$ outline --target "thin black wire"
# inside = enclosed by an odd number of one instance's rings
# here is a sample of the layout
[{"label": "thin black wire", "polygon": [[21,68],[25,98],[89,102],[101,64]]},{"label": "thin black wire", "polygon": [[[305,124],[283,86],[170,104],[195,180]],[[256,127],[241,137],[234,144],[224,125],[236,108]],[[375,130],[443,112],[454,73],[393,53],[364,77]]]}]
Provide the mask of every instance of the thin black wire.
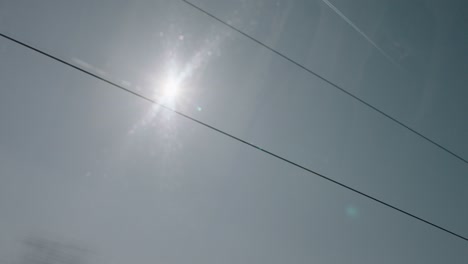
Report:
[{"label": "thin black wire", "polygon": [[212,18],[228,27],[244,36],[267,49],[297,66],[327,83],[370,108],[376,111],[384,116],[417,135],[436,146],[458,159],[462,161],[466,164],[468,164],[468,160],[462,157],[443,146],[420,133],[393,117],[387,114],[381,110],[353,94],[322,76],[309,69],[305,66],[297,62],[280,52],[240,30],[208,12],[201,8],[190,2],[185,0],[180,0],[183,2]]},{"label": "thin black wire", "polygon": [[0,36],[22,46],[41,54],[51,59],[61,63],[104,82],[156,105],[173,112],[181,116],[201,125],[217,132],[237,141],[254,148],[262,152],[285,162],[322,178],[328,181],[338,185],[344,188],[368,198],[376,202],[388,207],[443,231],[462,239],[468,242],[468,238],[465,237],[424,219],[376,198],[330,178],[322,174],[307,168],[301,165],[257,146],[251,143],[198,120],[160,103],[150,98],[130,90],[122,86],[70,63],[57,57],[36,48],[30,45],[15,39],[0,32]]}]

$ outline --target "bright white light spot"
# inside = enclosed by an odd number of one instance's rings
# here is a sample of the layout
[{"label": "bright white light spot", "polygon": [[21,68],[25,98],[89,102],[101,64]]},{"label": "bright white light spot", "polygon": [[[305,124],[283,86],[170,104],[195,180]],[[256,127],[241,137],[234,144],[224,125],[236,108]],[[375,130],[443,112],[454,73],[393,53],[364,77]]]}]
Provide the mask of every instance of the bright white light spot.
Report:
[{"label": "bright white light spot", "polygon": [[177,81],[172,78],[169,78],[164,85],[163,96],[167,99],[173,99],[178,96],[179,90],[179,86]]}]

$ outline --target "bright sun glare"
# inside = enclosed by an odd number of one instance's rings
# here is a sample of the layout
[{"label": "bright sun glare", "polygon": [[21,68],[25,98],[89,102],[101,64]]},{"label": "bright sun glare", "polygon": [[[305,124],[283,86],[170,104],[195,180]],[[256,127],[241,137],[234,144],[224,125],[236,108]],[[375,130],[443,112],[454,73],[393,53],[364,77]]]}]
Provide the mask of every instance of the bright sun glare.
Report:
[{"label": "bright sun glare", "polygon": [[163,93],[164,98],[169,99],[175,99],[177,96],[179,92],[179,85],[177,81],[173,78],[169,78],[164,84]]}]

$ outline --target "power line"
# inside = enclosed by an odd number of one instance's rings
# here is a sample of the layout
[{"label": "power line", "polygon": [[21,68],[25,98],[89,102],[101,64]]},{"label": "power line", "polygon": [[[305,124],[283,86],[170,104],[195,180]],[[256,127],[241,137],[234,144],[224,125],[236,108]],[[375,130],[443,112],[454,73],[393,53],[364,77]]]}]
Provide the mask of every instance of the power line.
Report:
[{"label": "power line", "polygon": [[45,56],[79,71],[85,74],[100,80],[104,82],[140,98],[153,104],[155,104],[165,109],[173,112],[198,124],[215,131],[239,142],[249,146],[296,167],[320,177],[330,182],[340,186],[353,192],[361,195],[404,214],[427,224],[464,240],[468,242],[468,238],[465,237],[424,219],[374,197],[335,180],[283,157],[280,156],[233,135],[212,126],[164,105],[150,98],[130,90],[120,85],[72,64],[64,60],[38,49],[30,45],[15,39],[0,32],[0,36],[11,41]]},{"label": "power line", "polygon": [[405,124],[374,106],[341,87],[329,80],[315,72],[309,69],[305,66],[295,61],[287,56],[255,38],[231,25],[201,8],[190,2],[185,0],[180,0],[197,10],[212,18],[244,36],[279,56],[304,70],[309,73],[317,77],[328,84],[351,97],[370,108],[417,135],[422,138],[455,157],[466,164],[468,164],[468,160],[455,153],[443,146],[427,137]]}]

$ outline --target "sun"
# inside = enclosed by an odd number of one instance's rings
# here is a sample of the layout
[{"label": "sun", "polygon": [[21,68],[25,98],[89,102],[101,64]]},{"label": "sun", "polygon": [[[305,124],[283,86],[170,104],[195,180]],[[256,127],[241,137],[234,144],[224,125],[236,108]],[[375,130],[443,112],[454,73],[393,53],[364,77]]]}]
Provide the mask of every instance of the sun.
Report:
[{"label": "sun", "polygon": [[163,96],[165,99],[169,99],[173,100],[174,99],[178,96],[180,88],[179,85],[178,81],[174,78],[168,78],[163,85]]}]

